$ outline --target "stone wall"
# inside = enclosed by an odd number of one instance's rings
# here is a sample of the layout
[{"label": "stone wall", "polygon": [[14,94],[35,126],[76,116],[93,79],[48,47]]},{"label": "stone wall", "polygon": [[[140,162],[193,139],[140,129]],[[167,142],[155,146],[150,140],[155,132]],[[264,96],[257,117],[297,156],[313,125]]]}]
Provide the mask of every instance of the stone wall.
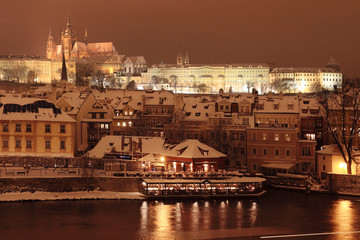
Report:
[{"label": "stone wall", "polygon": [[360,177],[359,175],[355,175],[337,174],[330,173],[329,175],[328,173],[328,178],[329,188],[332,193],[360,196]]},{"label": "stone wall", "polygon": [[141,179],[137,178],[123,178],[101,177],[93,178],[95,177],[76,177],[72,178],[68,177],[66,178],[0,178],[0,193],[13,192],[33,192],[37,191],[50,192],[62,192],[85,191],[99,190],[100,191],[129,192],[141,192]]}]

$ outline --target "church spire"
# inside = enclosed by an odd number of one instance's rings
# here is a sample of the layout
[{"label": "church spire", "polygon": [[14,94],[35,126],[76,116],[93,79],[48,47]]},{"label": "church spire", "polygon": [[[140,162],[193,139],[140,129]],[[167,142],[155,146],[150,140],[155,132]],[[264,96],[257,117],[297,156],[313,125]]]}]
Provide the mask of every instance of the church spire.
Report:
[{"label": "church spire", "polygon": [[87,44],[88,44],[88,36],[87,27],[85,27],[84,39],[84,43]]},{"label": "church spire", "polygon": [[177,65],[183,65],[183,55],[181,51],[181,47],[179,47],[177,59]]},{"label": "church spire", "polygon": [[63,81],[68,81],[67,74],[67,70],[65,60],[65,55],[63,50],[62,62],[62,66],[61,77],[60,81],[65,80]]},{"label": "church spire", "polygon": [[185,64],[190,64],[190,60],[189,53],[188,49],[186,49],[185,59],[184,60]]}]

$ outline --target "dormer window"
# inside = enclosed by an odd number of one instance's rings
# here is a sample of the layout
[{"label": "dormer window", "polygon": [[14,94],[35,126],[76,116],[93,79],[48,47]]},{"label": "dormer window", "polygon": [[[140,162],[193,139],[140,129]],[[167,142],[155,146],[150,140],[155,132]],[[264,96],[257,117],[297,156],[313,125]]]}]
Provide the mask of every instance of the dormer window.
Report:
[{"label": "dormer window", "polygon": [[200,116],[200,114],[202,113],[198,112],[197,111],[196,116]]},{"label": "dormer window", "polygon": [[127,116],[128,114],[127,110],[126,112],[125,110],[124,115]]}]

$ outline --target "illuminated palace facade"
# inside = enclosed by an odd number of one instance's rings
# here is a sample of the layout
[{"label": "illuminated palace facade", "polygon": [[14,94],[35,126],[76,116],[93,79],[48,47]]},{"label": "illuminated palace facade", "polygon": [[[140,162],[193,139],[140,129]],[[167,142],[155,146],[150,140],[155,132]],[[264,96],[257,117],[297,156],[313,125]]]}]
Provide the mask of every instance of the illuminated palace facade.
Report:
[{"label": "illuminated palace facade", "polygon": [[151,66],[146,73],[142,73],[143,82],[148,83],[154,83],[158,81],[167,82],[173,91],[187,93],[197,93],[201,92],[208,93],[213,93],[218,92],[221,88],[226,91],[242,92],[246,92],[250,91],[254,88],[261,89],[265,92],[269,77],[269,66],[263,63],[259,64],[191,64],[189,55],[187,50],[185,57],[185,59],[180,52],[177,58],[177,64],[160,64]]},{"label": "illuminated palace facade", "polygon": [[277,80],[285,80],[294,82],[294,86],[298,91],[306,93],[316,90],[316,86],[320,86],[328,89],[332,89],[336,86],[340,86],[342,82],[342,75],[339,64],[336,62],[334,58],[331,58],[324,68],[317,68],[313,67],[303,68],[275,68],[271,71],[270,76],[270,82],[273,82]]},{"label": "illuminated palace facade", "polygon": [[336,85],[341,85],[342,81],[342,74],[339,66],[333,58],[328,62],[324,68],[311,67],[307,68],[278,68],[270,69],[269,65],[264,63],[256,64],[191,64],[188,52],[187,50],[185,57],[179,52],[176,64],[160,64],[151,66],[146,73],[142,74],[143,83],[148,84],[164,84],[165,88],[180,93],[215,93],[222,89],[226,92],[250,92],[254,88],[260,93],[264,93],[271,90],[276,92],[276,89],[272,89],[272,83],[277,80],[285,81],[291,81],[293,87],[290,91],[304,92],[305,93],[315,91],[316,85],[331,89]]}]

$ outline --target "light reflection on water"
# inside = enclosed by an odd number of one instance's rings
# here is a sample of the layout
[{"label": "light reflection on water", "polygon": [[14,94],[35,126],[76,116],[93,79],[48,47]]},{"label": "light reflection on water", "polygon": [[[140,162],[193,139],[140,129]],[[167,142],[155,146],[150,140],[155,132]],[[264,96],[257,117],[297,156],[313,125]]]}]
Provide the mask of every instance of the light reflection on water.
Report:
[{"label": "light reflection on water", "polygon": [[[255,199],[227,200],[200,200],[168,201],[81,201],[14,203],[0,203],[0,225],[1,239],[15,239],[10,236],[17,235],[21,239],[28,239],[28,236],[43,236],[37,239],[144,239],[170,239],[193,239],[200,236],[200,239],[220,238],[245,236],[249,232],[256,234],[265,234],[271,231],[275,234],[274,229],[280,229],[292,234],[322,232],[348,232],[360,230],[360,202],[355,198],[300,193],[296,192],[272,191],[261,198]],[[359,239],[350,234],[345,234],[337,236],[324,236],[315,239],[342,240]]]},{"label": "light reflection on water", "polygon": [[[339,200],[333,204],[332,212],[331,212],[333,217],[332,220],[334,227],[334,232],[349,232],[353,231],[360,230],[360,223],[358,222],[357,221],[355,226],[354,221],[355,214],[353,206],[353,202],[349,200]],[[346,235],[346,234],[341,236],[341,239],[345,240],[346,239],[352,239],[354,238],[350,235]]]}]

